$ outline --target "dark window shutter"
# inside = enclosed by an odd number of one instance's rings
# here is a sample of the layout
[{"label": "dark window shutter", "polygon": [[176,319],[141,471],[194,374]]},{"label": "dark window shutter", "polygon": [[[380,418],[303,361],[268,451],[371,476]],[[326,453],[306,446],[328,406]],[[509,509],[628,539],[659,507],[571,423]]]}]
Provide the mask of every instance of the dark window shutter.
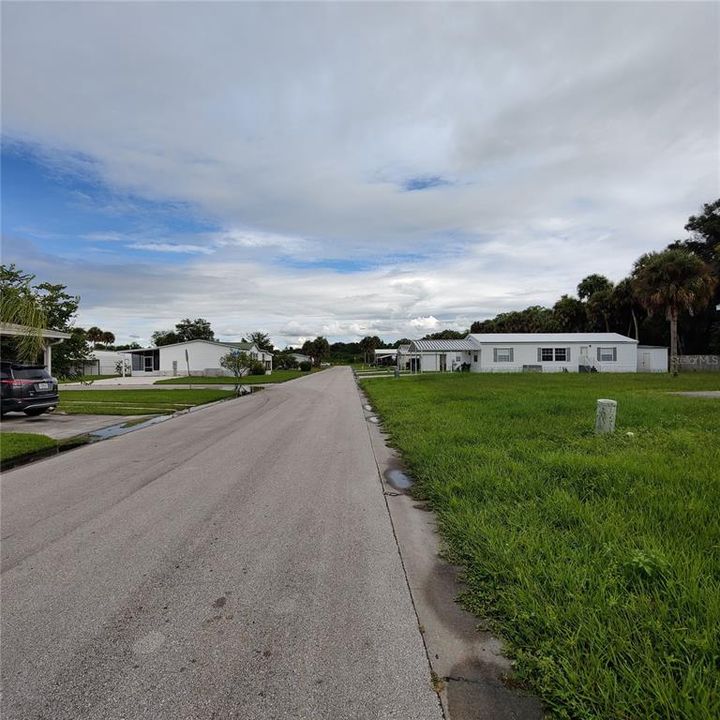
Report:
[{"label": "dark window shutter", "polygon": [[494,348],[493,351],[493,358],[494,362],[497,362],[498,360],[498,352],[497,348]]}]

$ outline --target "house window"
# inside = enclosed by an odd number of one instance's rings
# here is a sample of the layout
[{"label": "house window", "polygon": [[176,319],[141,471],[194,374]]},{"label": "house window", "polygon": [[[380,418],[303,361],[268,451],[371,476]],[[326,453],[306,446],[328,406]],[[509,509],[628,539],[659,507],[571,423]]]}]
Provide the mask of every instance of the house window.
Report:
[{"label": "house window", "polygon": [[570,362],[570,348],[538,348],[538,361],[543,362]]},{"label": "house window", "polygon": [[495,348],[493,352],[494,352],[494,362],[513,362],[514,358],[514,348]]},{"label": "house window", "polygon": [[473,362],[477,363],[478,361],[478,354],[474,354],[473,357]]},{"label": "house window", "polygon": [[597,358],[599,362],[617,362],[617,347],[597,347]]}]

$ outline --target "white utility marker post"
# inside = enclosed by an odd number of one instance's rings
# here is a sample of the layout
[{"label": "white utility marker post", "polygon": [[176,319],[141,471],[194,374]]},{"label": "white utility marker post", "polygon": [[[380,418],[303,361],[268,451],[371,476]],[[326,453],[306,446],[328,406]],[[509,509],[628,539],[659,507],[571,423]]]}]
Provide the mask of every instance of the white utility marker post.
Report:
[{"label": "white utility marker post", "polygon": [[596,434],[602,434],[613,433],[615,430],[615,425],[617,409],[617,402],[610,399],[598,399],[597,404],[595,430]]}]

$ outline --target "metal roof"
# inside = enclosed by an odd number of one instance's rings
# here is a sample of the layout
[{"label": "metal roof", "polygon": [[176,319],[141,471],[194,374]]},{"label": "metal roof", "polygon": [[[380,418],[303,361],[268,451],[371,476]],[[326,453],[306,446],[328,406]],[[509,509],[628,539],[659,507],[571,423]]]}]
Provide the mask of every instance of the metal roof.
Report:
[{"label": "metal roof", "polygon": [[[0,334],[11,336],[28,335],[38,331],[26,326],[13,323],[2,322],[0,325]],[[70,339],[71,333],[55,330],[43,329],[39,331],[42,337],[48,339]]]},{"label": "metal roof", "polygon": [[[196,343],[204,343],[215,346],[226,347],[237,350],[249,350],[257,346],[253,343],[244,342],[228,342],[200,339],[180,342],[155,347],[155,346],[118,351],[122,353],[136,353],[160,349],[170,347],[174,347]],[[268,355],[273,355],[265,351],[261,351]]]},{"label": "metal roof", "polygon": [[468,338],[479,344],[520,343],[585,343],[589,344],[606,343],[637,343],[637,340],[615,333],[482,333],[480,334],[470,334]]},{"label": "metal roof", "polygon": [[450,340],[417,340],[413,341],[410,347],[410,352],[454,352],[471,351],[477,349],[477,345],[467,338],[466,339]]}]

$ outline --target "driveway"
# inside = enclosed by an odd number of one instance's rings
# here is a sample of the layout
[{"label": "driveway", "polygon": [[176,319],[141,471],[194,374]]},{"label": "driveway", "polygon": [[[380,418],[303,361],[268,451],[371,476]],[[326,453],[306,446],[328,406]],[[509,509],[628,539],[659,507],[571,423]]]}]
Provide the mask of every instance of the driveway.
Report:
[{"label": "driveway", "polygon": [[32,433],[43,434],[58,440],[76,436],[114,425],[121,424],[129,420],[137,421],[145,416],[91,415],[69,415],[55,412],[29,418],[23,414],[10,413],[4,416],[0,425],[0,433],[7,432]]},{"label": "driveway", "polygon": [[85,389],[101,387],[106,389],[111,388],[129,388],[141,386],[151,386],[158,380],[163,379],[163,377],[147,375],[137,375],[133,376],[117,377],[94,380],[91,385],[76,382],[72,383],[61,383],[60,389]]},{"label": "driveway", "polygon": [[337,368],[120,437],[6,473],[2,480],[2,633],[3,717],[14,718],[167,720],[298,718],[440,720],[441,713],[389,517],[359,398],[349,368]]}]

